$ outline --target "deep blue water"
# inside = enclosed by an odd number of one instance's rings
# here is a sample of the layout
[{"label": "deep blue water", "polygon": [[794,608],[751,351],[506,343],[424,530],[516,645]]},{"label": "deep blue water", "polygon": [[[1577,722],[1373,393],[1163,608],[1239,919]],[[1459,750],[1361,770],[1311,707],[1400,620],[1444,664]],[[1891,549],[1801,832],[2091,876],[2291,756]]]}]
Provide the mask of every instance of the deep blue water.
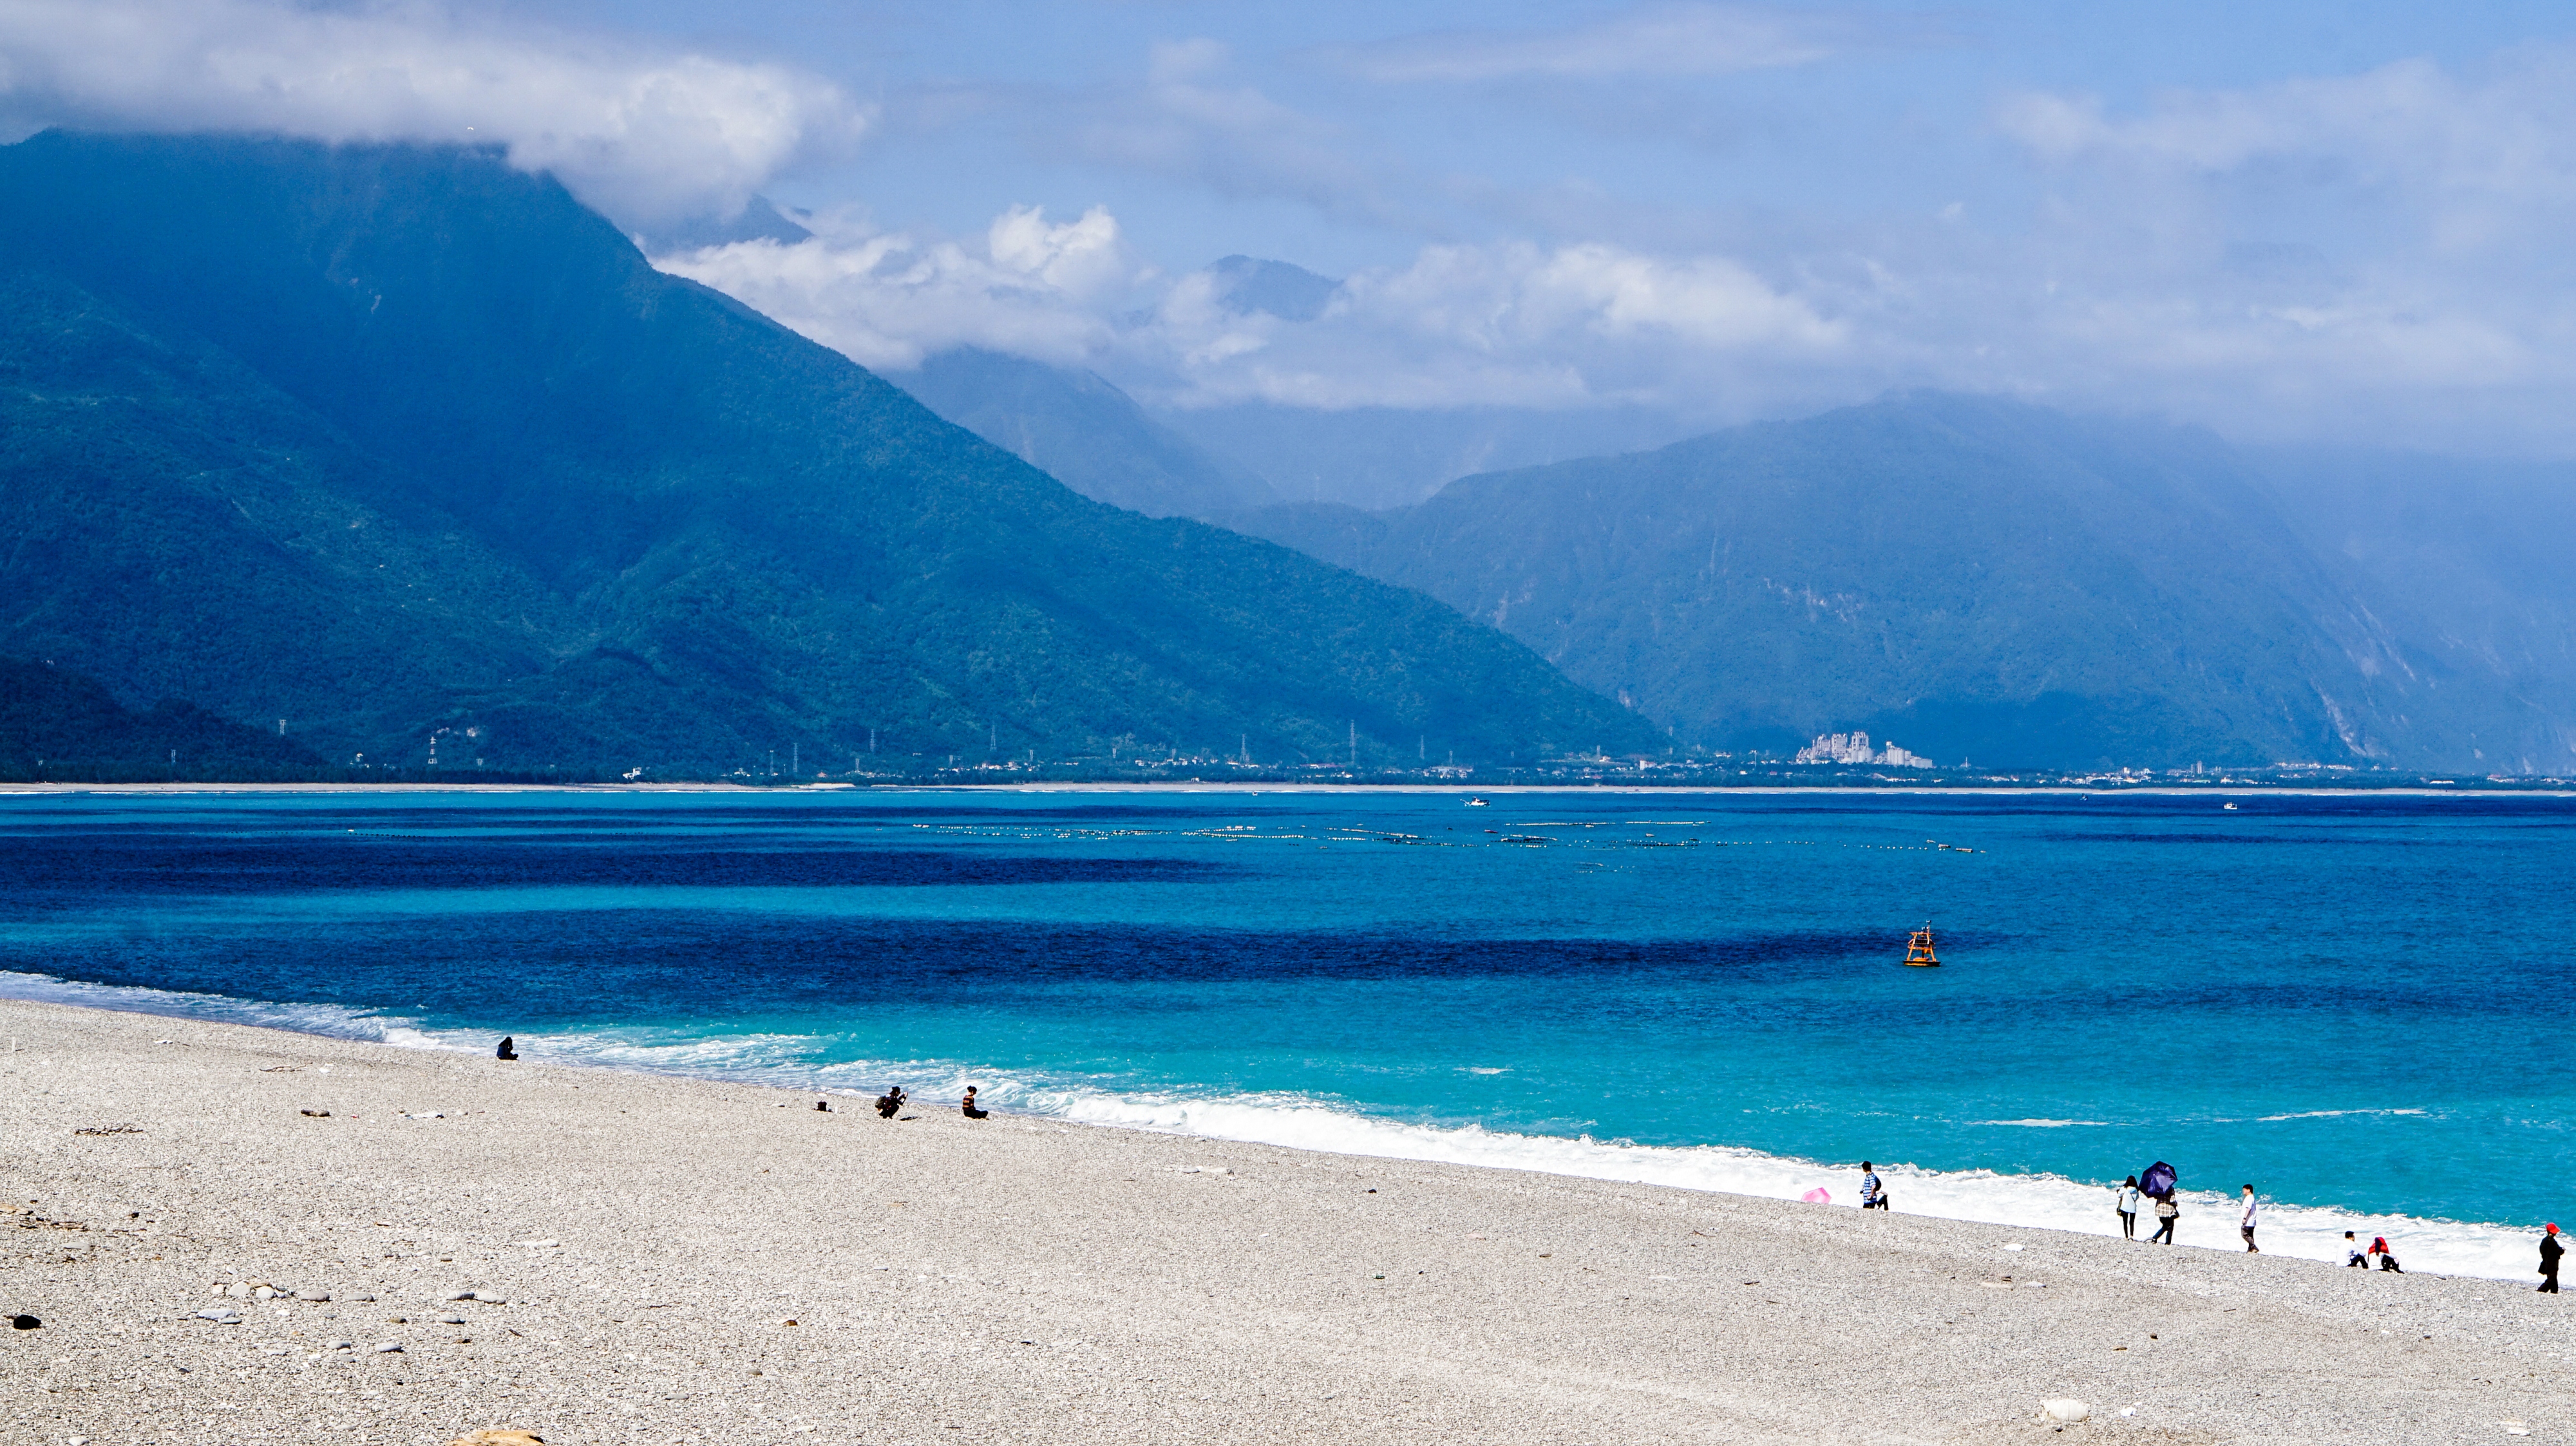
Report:
[{"label": "deep blue water", "polygon": [[[1445,794],[1018,794],[21,796],[0,799],[0,969],[112,987],[220,996],[152,1006],[268,1019],[477,1044],[506,1030],[540,1054],[872,1088],[893,1077],[935,1090],[971,1076],[1009,1103],[1113,1119],[1124,1105],[1209,1105],[1530,1137],[1731,1146],[1801,1162],[1899,1161],[1926,1171],[2111,1180],[2163,1157],[2206,1190],[2257,1181],[2267,1199],[2382,1216],[2517,1224],[2576,1213],[2566,1177],[2576,1081],[2565,1044],[2576,965],[2576,801],[2537,798],[2217,797],[1498,794],[1482,809]],[[1908,928],[1938,928],[1944,969],[1900,968]]]}]

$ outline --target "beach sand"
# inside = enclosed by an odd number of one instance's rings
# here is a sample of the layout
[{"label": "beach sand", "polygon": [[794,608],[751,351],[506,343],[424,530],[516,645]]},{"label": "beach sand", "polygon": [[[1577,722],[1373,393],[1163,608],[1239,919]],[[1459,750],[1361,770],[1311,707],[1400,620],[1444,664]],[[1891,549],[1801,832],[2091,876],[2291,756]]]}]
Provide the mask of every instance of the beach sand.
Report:
[{"label": "beach sand", "polygon": [[[0,1330],[0,1442],[443,1442],[472,1428],[526,1428],[555,1446],[621,1442],[2009,1442],[2492,1442],[2576,1433],[2568,1307],[2517,1283],[2378,1274],[2283,1259],[1522,1173],[1337,1156],[923,1107],[885,1123],[861,1102],[719,1083],[484,1059],[149,1016],[0,1001],[1,1311],[39,1316],[39,1329]],[[2081,1398],[2094,1417],[2059,1434],[2036,1418],[2043,1397]],[[330,1301],[230,1299],[216,1285],[266,1283]]]}]

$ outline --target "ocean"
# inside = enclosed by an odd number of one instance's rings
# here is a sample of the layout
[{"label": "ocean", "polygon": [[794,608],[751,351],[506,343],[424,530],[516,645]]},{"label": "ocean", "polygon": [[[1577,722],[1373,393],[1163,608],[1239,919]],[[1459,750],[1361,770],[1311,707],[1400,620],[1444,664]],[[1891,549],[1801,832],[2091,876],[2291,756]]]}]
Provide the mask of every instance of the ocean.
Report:
[{"label": "ocean", "polygon": [[[2184,1246],[2237,1249],[2237,1187],[2256,1185],[2267,1250],[2340,1260],[2343,1230],[2388,1237],[2409,1269],[2528,1278],[2538,1223],[2576,1215],[2568,1173],[2576,1078],[2565,1044],[2576,965],[2576,800],[2548,796],[2230,795],[2071,794],[1495,792],[1478,808],[1456,793],[1210,790],[24,794],[0,797],[0,993],[483,1053],[507,1032],[530,1059],[748,1080],[861,1097],[898,1082],[930,1101],[974,1084],[999,1109],[1224,1138],[1800,1198],[1855,1204],[1858,1161],[1875,1161],[1901,1213],[2116,1232],[2109,1185],[2162,1159],[2181,1173]],[[1944,967],[1902,968],[1908,930],[1930,924]]]}]

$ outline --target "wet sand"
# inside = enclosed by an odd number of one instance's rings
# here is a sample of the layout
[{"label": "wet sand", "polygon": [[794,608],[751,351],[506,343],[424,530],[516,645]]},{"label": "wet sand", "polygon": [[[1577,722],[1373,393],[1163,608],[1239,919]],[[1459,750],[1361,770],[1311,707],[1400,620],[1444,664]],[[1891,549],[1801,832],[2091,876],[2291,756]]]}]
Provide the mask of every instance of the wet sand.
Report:
[{"label": "wet sand", "polygon": [[[2495,1442],[2576,1434],[2570,1307],[2515,1283],[2367,1273],[2307,1262],[1515,1172],[1336,1156],[922,1107],[882,1122],[860,1101],[742,1086],[479,1058],[144,1016],[0,1000],[0,1311],[38,1316],[41,1327],[0,1331],[0,1442],[441,1442],[478,1427],[531,1429],[553,1446],[622,1442],[2006,1442]],[[2081,1398],[2093,1419],[2057,1433],[2036,1417],[2044,1397]],[[328,1301],[217,1295],[262,1284]]]}]

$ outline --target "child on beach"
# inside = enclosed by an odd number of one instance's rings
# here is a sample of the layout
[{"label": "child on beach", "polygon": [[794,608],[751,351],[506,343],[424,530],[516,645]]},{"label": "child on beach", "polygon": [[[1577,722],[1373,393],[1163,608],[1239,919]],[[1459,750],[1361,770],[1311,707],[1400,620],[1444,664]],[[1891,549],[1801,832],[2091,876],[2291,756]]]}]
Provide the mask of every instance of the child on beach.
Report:
[{"label": "child on beach", "polygon": [[1865,1160],[1862,1165],[1861,1195],[1860,1208],[1885,1210],[1889,1208],[1887,1196],[1883,1192],[1881,1180],[1875,1173],[1871,1162]]},{"label": "child on beach", "polygon": [[2115,1190],[2115,1209],[2121,1219],[2124,1238],[2134,1241],[2135,1222],[2140,1200],[2139,1182],[2135,1174],[2126,1178],[2126,1182]]},{"label": "child on beach", "polygon": [[2261,1253],[2255,1242],[2257,1222],[2257,1203],[2254,1187],[2248,1182],[2242,1186],[2242,1211],[2240,1229],[2247,1253]]},{"label": "child on beach", "polygon": [[978,1107],[976,1100],[977,1087],[969,1085],[965,1090],[960,1109],[966,1119],[984,1119],[989,1115],[989,1111]]}]

